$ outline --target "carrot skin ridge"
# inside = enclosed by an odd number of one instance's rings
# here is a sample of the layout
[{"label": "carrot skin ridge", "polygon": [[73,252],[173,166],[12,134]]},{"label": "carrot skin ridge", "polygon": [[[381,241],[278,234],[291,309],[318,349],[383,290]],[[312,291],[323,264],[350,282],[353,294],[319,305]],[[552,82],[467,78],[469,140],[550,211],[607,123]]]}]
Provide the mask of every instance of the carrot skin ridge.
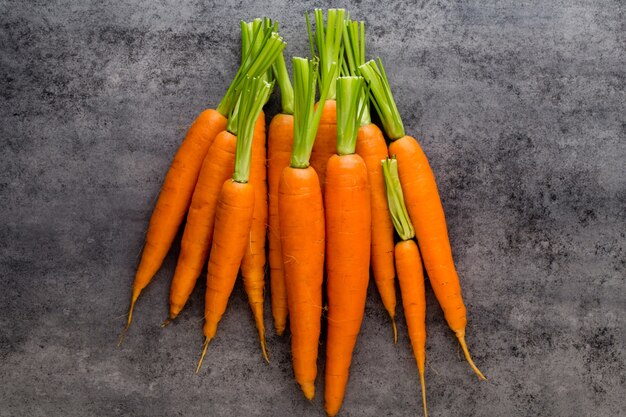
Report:
[{"label": "carrot skin ridge", "polygon": [[255,190],[255,201],[249,242],[241,264],[241,270],[244,286],[253,315],[258,333],[259,341],[264,359],[269,363],[265,337],[264,312],[264,296],[266,253],[265,243],[266,239],[266,228],[268,217],[266,171],[266,145],[265,114],[261,112],[255,125],[252,147],[250,182]]},{"label": "carrot skin ridge", "polygon": [[269,253],[271,300],[272,312],[276,333],[280,336],[284,333],[288,313],[287,300],[287,293],[284,275],[282,252],[280,238],[278,202],[278,190],[282,171],[289,165],[293,146],[293,135],[294,131],[293,120],[293,115],[285,114],[277,114],[272,120],[269,127],[268,144],[268,164],[269,212]]},{"label": "carrot skin ridge", "polygon": [[209,248],[211,247],[214,227],[215,213],[220,192],[224,182],[233,175],[236,144],[237,137],[226,131],[222,131],[216,138],[210,148],[204,160],[193,195],[181,244],[181,248],[170,290],[170,305],[169,320],[174,320],[184,307],[207,260]]},{"label": "carrot skin ridge", "polygon": [[141,292],[149,283],[161,266],[169,250],[187,211],[203,160],[216,135],[225,129],[228,119],[214,109],[207,109],[201,113],[191,126],[175,155],[173,161],[168,170],[155,207],[151,217],[141,258],[133,283],[131,300],[126,327],[123,331],[120,342],[131,323],[134,307]]},{"label": "carrot skin ridge", "polygon": [[371,246],[371,266],[375,282],[383,304],[391,319],[394,332],[394,343],[397,343],[397,332],[395,322],[396,295],[395,282],[393,225],[391,221],[386,194],[381,161],[387,157],[387,146],[381,130],[375,124],[369,124],[360,127],[358,132],[357,139],[356,153],[362,157],[367,167],[370,186],[370,195],[372,219]]},{"label": "carrot skin ridge", "polygon": [[325,231],[324,211],[318,177],[314,169],[310,167],[303,169],[299,168],[285,167],[280,178],[278,200],[278,209],[280,221],[280,235],[284,268],[284,274],[290,318],[292,358],[295,377],[307,399],[311,400],[314,396],[322,309],[322,287],[324,271]]},{"label": "carrot skin ridge", "polygon": [[[459,279],[453,261],[444,213],[434,176],[427,159],[424,153],[416,140],[409,136],[404,136],[389,144],[389,155],[397,158],[399,176],[408,212],[415,231],[422,257],[435,295],[444,313],[445,318],[449,326],[455,333],[462,347],[465,345],[466,309],[463,301]],[[479,379],[486,379],[474,364],[467,351],[466,357]]]},{"label": "carrot skin ridge", "polygon": [[371,234],[371,214],[370,195],[366,165],[360,156],[353,154],[341,156],[333,155],[328,162],[325,193],[326,237],[328,312],[328,327],[325,380],[325,410],[329,416],[335,416],[339,411],[344,397],[352,355],[364,313],[369,274]]}]

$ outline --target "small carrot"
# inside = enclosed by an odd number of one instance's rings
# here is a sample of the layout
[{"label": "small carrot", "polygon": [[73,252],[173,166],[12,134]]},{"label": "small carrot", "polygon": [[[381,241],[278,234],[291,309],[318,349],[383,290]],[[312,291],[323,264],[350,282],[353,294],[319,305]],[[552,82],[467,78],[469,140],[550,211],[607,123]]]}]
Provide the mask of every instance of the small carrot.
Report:
[{"label": "small carrot", "polygon": [[[329,158],[335,154],[337,130],[336,103],[336,79],[339,75],[342,55],[341,51],[342,45],[342,37],[345,14],[345,9],[328,9],[326,25],[324,25],[323,9],[314,9],[315,25],[315,35],[312,34],[308,13],[305,15],[306,19],[312,56],[315,45],[317,49],[320,63],[320,78],[322,83],[330,83],[328,98],[322,106],[323,110],[311,156],[311,164],[319,176],[322,192],[324,194],[326,168]],[[333,68],[332,62],[337,63]]]},{"label": "small carrot", "polygon": [[339,412],[344,397],[353,351],[363,318],[369,277],[371,233],[371,207],[367,168],[362,158],[355,152],[359,120],[358,115],[359,97],[363,92],[364,80],[360,77],[340,77],[337,81],[337,153],[329,159],[326,173],[325,202],[326,234],[328,314],[328,328],[325,379],[325,411],[331,417]]},{"label": "small carrot", "polygon": [[218,324],[225,310],[236,279],[238,270],[248,244],[254,209],[254,186],[249,183],[252,145],[255,122],[273,86],[259,78],[247,79],[243,86],[239,109],[237,130],[238,134],[233,178],[225,181],[219,196],[215,217],[215,226],[211,251],[209,258],[205,302],[205,321],[203,329],[205,337],[204,348],[196,370],[199,371],[209,343],[215,336]]},{"label": "small carrot", "polygon": [[[266,345],[264,317],[264,298],[266,251],[266,230],[268,218],[266,173],[266,139],[265,116],[262,110],[255,124],[254,135],[252,146],[251,167],[249,182],[253,185],[255,192],[255,200],[250,237],[241,265],[241,271],[244,287],[247,294],[250,307],[255,321],[262,353],[265,360],[269,362]],[[246,42],[247,38],[252,39],[253,35],[258,29],[258,25],[271,25],[269,20],[262,21],[258,19],[242,25],[242,51],[246,51],[253,46]],[[272,77],[271,68],[262,78],[266,81]],[[243,36],[247,30],[248,36]],[[278,56],[283,57],[281,52]]]},{"label": "small carrot", "polygon": [[280,90],[282,111],[273,117],[269,126],[268,143],[268,168],[267,172],[269,193],[269,254],[271,298],[272,313],[277,334],[281,336],[285,329],[288,312],[286,284],[285,283],[279,227],[278,196],[279,183],[282,172],[290,163],[290,158],[293,145],[294,127],[293,109],[294,105],[294,94],[282,53],[276,60],[273,66],[275,78]]},{"label": "small carrot", "polygon": [[395,246],[395,262],[401,290],[405,318],[407,322],[408,330],[420,378],[424,416],[428,417],[426,402],[425,377],[424,376],[426,344],[426,304],[424,279],[421,259],[418,248],[414,240],[415,232],[406,209],[402,189],[398,175],[397,160],[386,158],[382,163],[389,207],[394,226],[401,239]]},{"label": "small carrot", "polygon": [[474,363],[470,355],[465,341],[466,317],[466,310],[461,293],[460,284],[453,260],[447,232],[445,217],[434,176],[427,159],[417,141],[410,136],[406,136],[400,115],[393,97],[383,65],[379,58],[378,65],[372,60],[358,67],[370,86],[374,104],[381,119],[385,131],[392,142],[389,146],[389,155],[397,158],[399,176],[410,218],[414,227],[420,249],[428,275],[437,299],[442,308],[449,327],[454,331],[469,364],[480,379],[486,379]]},{"label": "small carrot", "polygon": [[239,68],[224,97],[216,109],[203,112],[191,128],[176,154],[168,172],[151,218],[141,259],[134,280],[127,322],[119,340],[121,342],[132,321],[132,314],[139,295],[148,284],[160,267],[170,248],[191,201],[192,194],[205,156],[217,134],[226,127],[226,116],[232,112],[242,85],[247,77],[253,77],[266,72],[285,45],[279,35],[269,28],[255,34],[253,43],[259,45],[253,55],[249,54]]},{"label": "small carrot", "polygon": [[[279,227],[290,320],[292,359],[295,377],[306,398],[310,400],[314,397],[322,306],[322,287],[324,271],[325,229],[323,201],[318,176],[315,170],[308,164],[316,132],[322,113],[323,105],[314,110],[315,95],[317,80],[317,62],[295,57],[292,62],[294,77],[295,100],[294,113],[294,140],[290,163],[282,172],[279,184],[278,199]],[[328,81],[320,87],[320,103],[324,104],[329,88]]]},{"label": "small carrot", "polygon": [[[395,287],[394,251],[393,228],[386,197],[382,168],[380,161],[388,156],[387,146],[382,132],[370,119],[369,97],[363,95],[361,105],[363,110],[360,119],[360,125],[357,137],[356,153],[362,157],[367,167],[370,186],[371,211],[372,215],[371,266],[374,279],[383,304],[389,315],[392,325],[394,343],[397,343],[397,331],[395,321],[396,296]],[[343,61],[344,66],[342,73],[346,75],[359,76],[358,66],[365,63],[365,22],[357,22],[346,18],[343,33],[345,57]]]}]

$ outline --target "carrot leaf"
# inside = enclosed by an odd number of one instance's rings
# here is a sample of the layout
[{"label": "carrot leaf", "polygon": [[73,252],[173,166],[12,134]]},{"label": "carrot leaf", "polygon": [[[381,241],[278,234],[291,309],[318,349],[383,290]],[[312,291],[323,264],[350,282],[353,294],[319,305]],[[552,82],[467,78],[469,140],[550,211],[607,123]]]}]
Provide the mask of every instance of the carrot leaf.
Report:
[{"label": "carrot leaf", "polygon": [[[319,77],[318,68],[319,63],[316,59],[312,60],[295,56],[292,60],[294,87],[294,143],[292,152],[290,166],[296,168],[307,168],[309,165],[309,161],[318,126],[322,115],[323,109],[330,87],[328,80],[320,86],[320,96],[317,107],[315,109],[315,99],[317,82]],[[336,63],[332,62],[331,70],[335,71]]]},{"label": "carrot leaf", "polygon": [[238,132],[233,180],[241,183],[245,183],[249,180],[251,157],[251,149],[255,124],[263,106],[271,92],[273,85],[267,82],[260,77],[246,79],[243,84],[239,102],[238,103],[238,119],[237,132]]},{"label": "carrot leaf", "polygon": [[371,60],[359,66],[360,75],[365,78],[371,90],[372,102],[378,113],[382,122],[385,132],[390,139],[394,140],[404,136],[405,132],[402,120],[392,94],[388,79],[381,60],[379,58],[377,63]]},{"label": "carrot leaf", "polygon": [[318,53],[321,84],[330,83],[328,95],[328,99],[335,99],[336,95],[336,79],[339,75],[343,50],[342,37],[344,25],[345,13],[345,9],[328,9],[326,25],[324,25],[324,17],[322,9],[314,9],[315,27],[315,31],[313,35],[307,12],[306,16],[307,26],[312,54],[314,49],[313,44],[315,44]]},{"label": "carrot leaf", "polygon": [[364,79],[361,77],[339,77],[337,80],[337,155],[347,155],[355,153],[357,135],[359,127],[359,113],[362,113],[362,98],[364,95]]},{"label": "carrot leaf", "polygon": [[397,161],[394,157],[381,160],[387,195],[388,204],[394,226],[398,234],[402,240],[407,240],[411,239],[416,235],[408,214],[404,200],[403,193],[398,172]]},{"label": "carrot leaf", "polygon": [[[347,76],[360,76],[359,66],[365,64],[365,24],[363,21],[359,22],[346,18],[343,30],[344,58],[342,62],[342,75]],[[360,126],[370,125],[371,121],[369,106],[369,95],[362,95],[360,99],[362,111],[360,119]]]}]

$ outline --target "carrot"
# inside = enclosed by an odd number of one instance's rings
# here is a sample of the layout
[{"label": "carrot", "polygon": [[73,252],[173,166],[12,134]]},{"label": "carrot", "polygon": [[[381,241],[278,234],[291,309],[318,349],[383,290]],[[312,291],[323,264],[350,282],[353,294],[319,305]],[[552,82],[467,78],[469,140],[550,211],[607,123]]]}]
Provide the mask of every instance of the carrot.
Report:
[{"label": "carrot", "polygon": [[325,204],[327,244],[326,248],[327,262],[328,326],[325,379],[325,410],[330,417],[336,415],[341,407],[347,383],[352,354],[363,318],[369,277],[370,248],[371,240],[371,207],[367,168],[362,158],[355,153],[357,134],[359,122],[358,117],[359,97],[363,92],[364,80],[360,77],[340,77],[337,81],[337,154],[329,158],[326,175]]},{"label": "carrot", "polygon": [[209,343],[215,336],[218,324],[225,310],[236,279],[238,270],[248,244],[253,217],[255,187],[249,182],[253,136],[255,122],[273,86],[260,78],[248,78],[243,86],[239,108],[237,131],[238,135],[233,177],[224,182],[219,197],[215,217],[215,226],[207,274],[207,285],[205,299],[205,321],[203,329],[205,340],[203,351],[196,370],[199,371]]},{"label": "carrot", "polygon": [[[266,255],[265,249],[266,237],[266,230],[268,218],[266,173],[266,143],[265,114],[261,111],[255,126],[252,148],[250,182],[255,190],[255,200],[250,237],[241,265],[241,270],[244,286],[257,329],[261,349],[264,359],[269,362],[266,346],[264,316],[264,294]],[[247,51],[254,46],[248,42],[260,25],[268,26],[272,23],[268,20],[257,19],[242,26],[242,51]],[[270,68],[261,78],[266,81],[272,79],[272,71]],[[247,30],[249,36],[243,36]],[[282,53],[278,55],[282,57]]]},{"label": "carrot", "polygon": [[283,55],[281,53],[276,60],[273,66],[275,78],[280,88],[282,112],[273,117],[269,126],[268,143],[268,169],[267,173],[269,193],[269,257],[272,313],[277,334],[281,336],[285,329],[288,312],[287,299],[287,292],[285,284],[279,228],[278,191],[281,173],[289,165],[291,152],[293,146],[294,124],[293,114],[294,98],[293,88],[290,81]]},{"label": "carrot", "polygon": [[391,90],[382,62],[378,60],[379,67],[373,60],[359,67],[361,73],[367,80],[370,86],[374,104],[381,119],[385,131],[392,142],[389,147],[389,155],[396,155],[400,180],[411,221],[414,227],[420,249],[431,284],[449,326],[454,331],[469,364],[480,379],[486,379],[474,363],[470,355],[465,341],[466,317],[466,310],[463,300],[459,281],[453,261],[444,214],[433,173],[421,148],[414,138],[406,136],[400,115],[392,95]]},{"label": "carrot", "polygon": [[423,270],[418,248],[414,241],[415,232],[408,215],[398,174],[397,160],[386,158],[382,163],[389,207],[394,226],[401,239],[395,246],[395,262],[401,289],[403,305],[411,342],[420,378],[424,416],[427,417],[426,395],[424,371],[425,365],[426,333],[426,303]]},{"label": "carrot", "polygon": [[[395,308],[396,304],[393,229],[386,197],[381,161],[388,156],[387,146],[381,130],[371,122],[369,104],[369,97],[362,96],[362,113],[357,138],[356,153],[362,157],[367,167],[370,186],[371,211],[372,215],[371,267],[377,288],[384,306],[391,320],[394,342],[397,343],[397,331],[395,321]],[[345,55],[343,73],[347,75],[359,76],[358,66],[365,63],[365,22],[358,22],[346,19],[343,31],[343,39]]]},{"label": "carrot", "polygon": [[176,154],[168,172],[151,218],[141,259],[134,280],[127,322],[119,340],[120,344],[132,321],[133,310],[141,291],[147,286],[165,258],[191,201],[192,194],[205,156],[216,135],[226,127],[226,118],[232,111],[242,85],[247,78],[266,72],[285,45],[279,35],[269,28],[256,32],[252,43],[257,46],[255,54],[248,54],[239,69],[217,109],[204,111],[192,126]]},{"label": "carrot", "polygon": [[[319,176],[322,192],[324,194],[326,168],[329,158],[335,153],[337,130],[336,103],[336,79],[339,75],[341,54],[342,36],[345,13],[345,9],[328,9],[326,27],[324,23],[324,18],[322,9],[314,9],[315,26],[315,35],[312,34],[308,13],[305,15],[308,29],[311,51],[313,55],[313,43],[316,46],[320,63],[320,78],[322,83],[330,83],[328,98],[322,106],[323,110],[311,156],[311,164]],[[332,62],[338,63],[333,70]]]},{"label": "carrot", "polygon": [[[323,105],[314,110],[315,95],[317,80],[317,64],[313,61],[295,57],[293,63],[295,96],[294,117],[294,142],[289,166],[283,169],[279,183],[278,198],[279,228],[290,321],[292,358],[295,377],[306,398],[310,400],[314,397],[322,304],[322,287],[324,268],[325,228],[322,196],[317,172],[308,164],[316,132],[322,113]],[[320,103],[324,104],[329,88],[329,82],[320,87]]]},{"label": "carrot", "polygon": [[[224,181],[232,176],[236,144],[237,110],[235,105],[225,130],[219,134],[209,149],[202,165],[194,191],[181,244],[181,250],[172,282],[170,292],[170,311],[169,318],[162,324],[167,324],[179,314],[190,295],[205,263],[212,240],[215,212],[218,196]],[[269,28],[269,20],[256,19],[253,23],[241,22],[242,36],[242,66],[246,61],[248,55],[257,53],[264,44],[257,42],[253,43],[256,34],[262,33],[258,26],[264,25]]]}]

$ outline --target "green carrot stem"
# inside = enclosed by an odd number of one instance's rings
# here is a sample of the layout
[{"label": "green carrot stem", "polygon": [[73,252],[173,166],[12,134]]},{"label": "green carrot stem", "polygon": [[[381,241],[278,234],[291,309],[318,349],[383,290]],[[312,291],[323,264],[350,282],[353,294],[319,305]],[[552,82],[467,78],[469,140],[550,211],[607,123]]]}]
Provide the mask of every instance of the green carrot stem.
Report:
[{"label": "green carrot stem", "polygon": [[361,101],[364,91],[364,79],[361,77],[339,77],[336,82],[337,88],[337,155],[347,155],[355,153],[357,136],[359,125],[359,113]]},{"label": "green carrot stem", "polygon": [[308,13],[305,15],[307,24],[307,28],[312,55],[314,55],[314,44],[317,49],[320,65],[319,69],[320,71],[321,84],[329,83],[328,99],[335,99],[336,95],[336,79],[339,75],[343,52],[342,37],[344,25],[345,13],[345,9],[328,9],[326,25],[324,25],[324,17],[322,9],[314,9],[315,27],[315,33],[312,34]]},{"label": "green carrot stem", "polygon": [[294,110],[294,91],[289,76],[283,54],[281,52],[276,59],[272,67],[275,78],[280,90],[282,113],[285,114],[293,114]]},{"label": "green carrot stem", "polygon": [[394,156],[393,158],[387,158],[382,161],[382,165],[387,195],[388,204],[394,226],[398,234],[402,240],[407,240],[411,239],[416,235],[408,214],[404,200],[403,193],[398,173],[397,161]]},{"label": "green carrot stem", "polygon": [[[346,18],[343,30],[344,58],[342,68],[342,74],[345,76],[360,76],[359,66],[365,64],[365,24],[363,21],[359,22]],[[360,107],[362,107],[362,113],[359,121],[361,127],[371,123],[371,119],[369,105],[369,95],[363,94],[360,99]]]},{"label": "green carrot stem", "polygon": [[381,60],[378,58],[378,66],[375,61],[371,60],[359,66],[360,75],[365,78],[371,90],[372,102],[378,113],[383,124],[383,128],[389,139],[394,140],[398,139],[404,136],[405,132],[402,120],[392,94],[388,79]]},{"label": "green carrot stem", "polygon": [[286,44],[278,34],[274,32],[272,27],[260,25],[249,40],[250,47],[226,93],[216,110],[226,117],[230,117],[237,102],[239,93],[246,78],[253,78],[261,76],[270,68],[279,53],[281,53]]},{"label": "green carrot stem", "polygon": [[238,135],[237,140],[233,180],[242,183],[247,183],[249,179],[251,159],[251,150],[255,124],[264,104],[267,100],[273,86],[265,81],[261,77],[255,78],[247,78],[242,86],[241,98],[238,104],[238,122],[237,131]]},{"label": "green carrot stem", "polygon": [[[318,79],[318,61],[304,58],[294,57],[292,61],[294,85],[294,143],[291,158],[290,166],[296,168],[308,168],[310,156],[325,102],[330,88],[330,82],[328,78],[320,84],[320,97],[316,109],[315,104],[316,87]],[[330,69],[334,71],[337,64],[333,62]]]}]

